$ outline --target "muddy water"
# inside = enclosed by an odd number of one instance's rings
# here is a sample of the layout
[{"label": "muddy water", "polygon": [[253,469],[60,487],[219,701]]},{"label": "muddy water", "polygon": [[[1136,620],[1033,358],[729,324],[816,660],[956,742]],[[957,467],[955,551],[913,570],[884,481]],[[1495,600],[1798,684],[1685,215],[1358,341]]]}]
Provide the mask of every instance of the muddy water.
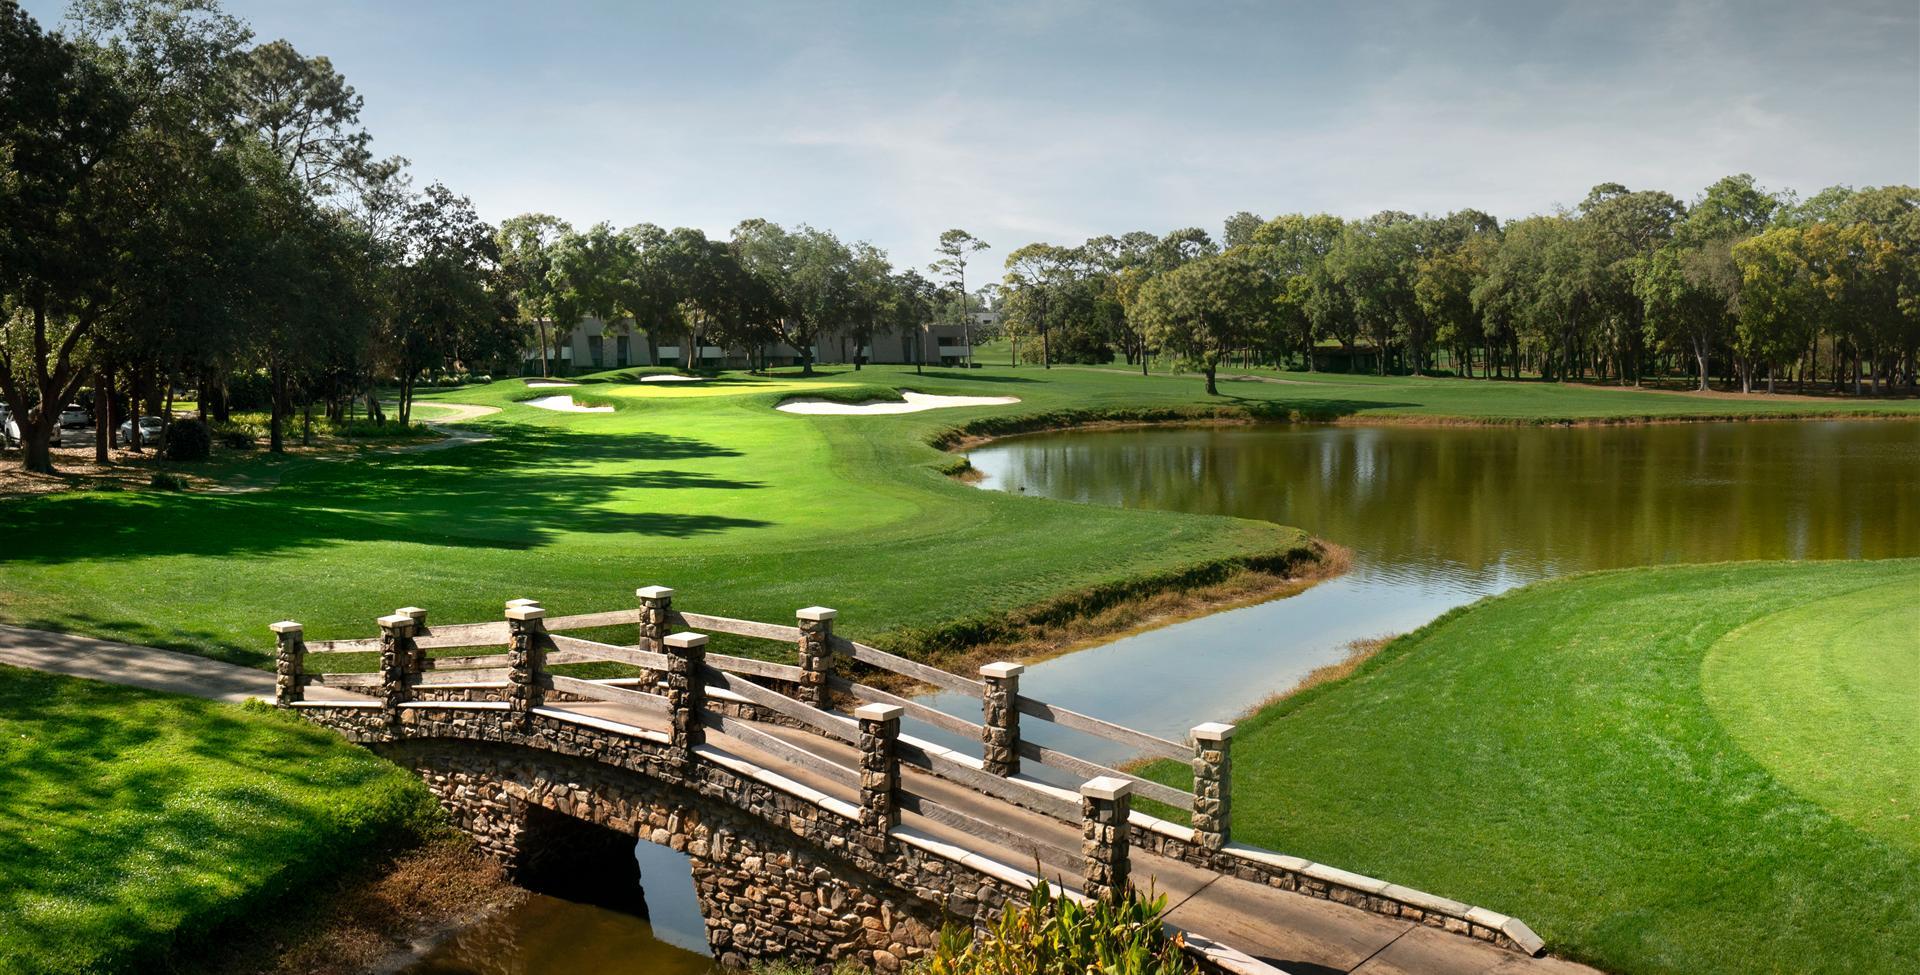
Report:
[{"label": "muddy water", "polygon": [[[1005,440],[970,452],[984,488],[1068,501],[1256,518],[1296,526],[1353,549],[1352,572],[1300,595],[1171,626],[1032,666],[1023,678],[1024,693],[1181,740],[1196,723],[1231,718],[1342,654],[1354,639],[1406,632],[1452,608],[1530,581],[1580,571],[1642,565],[1752,559],[1852,559],[1920,555],[1920,422],[1835,421],[1556,428],[1273,426],[1118,430],[1038,435]],[[1113,761],[1128,757],[1114,746],[1040,725],[1031,730],[1072,751]],[[976,702],[934,697],[941,708],[975,717]]]}]

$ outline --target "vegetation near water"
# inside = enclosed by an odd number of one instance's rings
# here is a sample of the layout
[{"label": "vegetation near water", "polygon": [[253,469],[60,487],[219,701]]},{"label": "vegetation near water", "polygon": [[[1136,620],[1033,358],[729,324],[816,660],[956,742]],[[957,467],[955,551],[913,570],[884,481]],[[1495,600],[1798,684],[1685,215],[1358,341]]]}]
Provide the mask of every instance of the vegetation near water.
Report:
[{"label": "vegetation near water", "polygon": [[1234,742],[1236,838],[1523,916],[1559,952],[1623,973],[1910,972],[1920,960],[1920,779],[1913,711],[1920,660],[1919,560],[1747,563],[1623,570],[1542,582],[1458,611],[1390,644],[1348,678],[1297,693],[1243,723]]}]

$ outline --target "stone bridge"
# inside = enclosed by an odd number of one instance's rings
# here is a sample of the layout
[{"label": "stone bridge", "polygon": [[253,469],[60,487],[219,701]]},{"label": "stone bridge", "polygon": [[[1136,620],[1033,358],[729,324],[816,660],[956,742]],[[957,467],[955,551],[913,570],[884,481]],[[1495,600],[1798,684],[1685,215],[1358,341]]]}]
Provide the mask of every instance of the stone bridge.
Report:
[{"label": "stone bridge", "polygon": [[[725,963],[777,956],[824,962],[850,958],[889,971],[931,949],[943,925],[983,925],[1043,880],[1074,897],[1100,897],[1132,884],[1168,895],[1168,920],[1207,969],[1239,973],[1589,971],[1539,954],[1543,943],[1524,923],[1505,915],[1231,840],[1231,725],[1203,724],[1178,743],[1021,695],[1019,664],[987,664],[976,681],[835,636],[833,609],[803,608],[792,626],[683,613],[672,607],[672,589],[644,587],[632,610],[552,618],[532,599],[508,602],[502,621],[429,628],[424,610],[409,607],[378,620],[379,638],[307,644],[299,622],[278,622],[277,702],[417,771],[458,825],[520,876],[631,855],[634,838],[670,847],[689,857],[712,952]],[[1193,789],[1180,790],[1022,739],[1021,719],[1045,720],[1191,766]],[[911,681],[980,699],[979,722],[944,713],[863,680],[898,689]],[[732,643],[774,640],[796,648],[795,664],[709,652],[709,633]],[[980,742],[978,756],[902,732],[903,720]],[[561,634],[632,627],[634,644],[601,642]],[[1184,826],[1132,808],[1134,799],[1191,814]]]}]

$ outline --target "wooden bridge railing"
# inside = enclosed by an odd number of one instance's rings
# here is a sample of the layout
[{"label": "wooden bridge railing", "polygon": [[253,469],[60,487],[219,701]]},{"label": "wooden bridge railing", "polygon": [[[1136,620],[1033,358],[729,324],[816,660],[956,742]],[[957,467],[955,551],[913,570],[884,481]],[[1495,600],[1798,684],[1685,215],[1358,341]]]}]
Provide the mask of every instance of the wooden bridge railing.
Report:
[{"label": "wooden bridge railing", "polygon": [[[1229,724],[1201,724],[1187,743],[1179,743],[1023,695],[1019,687],[1022,665],[1002,662],[980,667],[979,680],[955,674],[833,634],[836,611],[819,606],[801,609],[793,626],[682,612],[672,607],[672,589],[649,587],[637,590],[639,608],[550,618],[536,600],[511,600],[501,621],[428,627],[426,610],[411,606],[379,619],[379,638],[305,643],[299,623],[278,623],[278,698],[283,705],[299,704],[308,686],[331,687],[375,699],[392,713],[416,700],[496,700],[519,712],[595,701],[669,720],[673,742],[689,762],[709,729],[842,787],[860,790],[864,841],[882,844],[903,811],[967,833],[1082,877],[1090,893],[1124,882],[1126,863],[1090,842],[1080,851],[1065,850],[964,811],[899,774],[903,766],[1071,824],[1106,826],[1103,849],[1127,849],[1133,795],[1192,813],[1192,842],[1216,852],[1229,842]],[[1041,720],[1124,745],[1144,756],[1190,762],[1197,792],[1178,789],[1022,737],[1021,718]],[[845,660],[981,701],[980,721],[968,720],[836,672]],[[706,633],[782,642],[796,648],[795,664],[708,652]],[[981,743],[978,757],[900,733],[904,717]],[[313,673],[310,658],[379,654],[374,673]],[[554,666],[608,662],[639,670],[637,677],[589,678],[556,673]],[[556,632],[635,624],[634,645],[605,644]],[[1077,794],[1022,774],[1024,761],[1090,780]],[[843,749],[805,747],[766,729],[769,721],[839,742]],[[486,653],[432,656],[430,651],[499,648]],[[854,704],[852,715],[834,710],[835,695]]]}]

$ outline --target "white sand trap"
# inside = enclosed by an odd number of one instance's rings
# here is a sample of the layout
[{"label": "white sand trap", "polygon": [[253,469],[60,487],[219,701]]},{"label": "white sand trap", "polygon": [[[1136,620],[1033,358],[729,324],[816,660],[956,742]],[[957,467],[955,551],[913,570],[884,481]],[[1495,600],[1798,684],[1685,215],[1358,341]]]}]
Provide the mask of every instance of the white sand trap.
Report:
[{"label": "white sand trap", "polygon": [[704,381],[705,377],[670,374],[655,374],[642,377],[641,382],[651,383],[662,382],[699,382]]},{"label": "white sand trap", "polygon": [[530,381],[525,384],[529,388],[569,388],[577,386],[577,383],[560,381]]},{"label": "white sand trap", "polygon": [[524,401],[524,405],[555,411],[582,413],[612,413],[615,408],[611,406],[588,406],[575,403],[571,395],[554,395]]},{"label": "white sand trap", "polygon": [[775,408],[784,412],[809,415],[867,415],[904,414],[944,408],[1014,404],[1021,401],[1016,397],[965,396],[934,395],[902,390],[903,402],[886,402],[853,404],[814,399],[793,399],[780,404]]}]

